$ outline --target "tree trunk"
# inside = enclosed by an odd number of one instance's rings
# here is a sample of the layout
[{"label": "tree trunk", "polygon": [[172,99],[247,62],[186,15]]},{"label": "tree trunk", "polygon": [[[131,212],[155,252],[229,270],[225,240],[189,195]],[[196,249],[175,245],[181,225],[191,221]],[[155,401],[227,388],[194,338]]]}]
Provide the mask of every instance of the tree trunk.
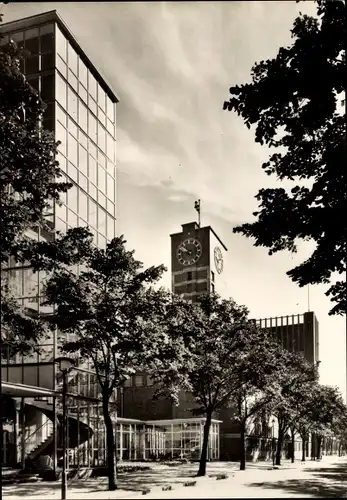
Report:
[{"label": "tree trunk", "polygon": [[104,394],[103,395],[103,413],[106,430],[107,459],[108,477],[108,487],[109,491],[113,491],[117,489],[116,475],[115,462],[115,446],[114,433],[113,426],[109,411],[109,396]]},{"label": "tree trunk", "polygon": [[321,450],[322,440],[322,436],[319,436],[317,440],[317,459],[320,459],[321,457]]},{"label": "tree trunk", "polygon": [[282,426],[279,426],[278,433],[277,445],[276,450],[276,462],[275,460],[276,465],[281,465],[281,455],[283,444],[284,434],[284,430]]},{"label": "tree trunk", "polygon": [[245,422],[242,421],[240,424],[241,427],[240,432],[240,470],[245,470],[246,468],[246,444],[245,433],[246,435],[245,428]]},{"label": "tree trunk", "polygon": [[305,437],[302,437],[302,462],[305,462],[306,456],[306,441]]},{"label": "tree trunk", "polygon": [[291,428],[291,438],[292,448],[291,459],[291,463],[294,463],[295,461],[295,432],[294,428]]},{"label": "tree trunk", "polygon": [[209,441],[209,436],[211,424],[212,416],[212,412],[208,412],[206,415],[206,420],[204,426],[203,437],[203,441],[201,453],[200,458],[199,469],[197,475],[198,476],[205,476],[206,474],[207,453],[208,449]]},{"label": "tree trunk", "polygon": [[316,457],[316,435],[317,434],[313,433],[311,435],[311,460],[313,460],[314,461]]}]

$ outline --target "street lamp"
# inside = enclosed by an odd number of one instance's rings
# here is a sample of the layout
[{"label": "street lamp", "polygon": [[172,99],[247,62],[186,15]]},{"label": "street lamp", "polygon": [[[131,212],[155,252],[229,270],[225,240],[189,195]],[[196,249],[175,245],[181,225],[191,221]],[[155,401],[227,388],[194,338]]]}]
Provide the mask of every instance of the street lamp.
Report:
[{"label": "street lamp", "polygon": [[275,419],[273,418],[271,422],[272,424],[272,455],[273,467],[275,467],[275,440],[274,433]]},{"label": "street lamp", "polygon": [[67,375],[75,363],[73,359],[66,357],[60,357],[55,359],[55,363],[59,364],[59,368],[62,373],[63,379],[62,393],[63,407],[62,437],[63,451],[63,469],[62,473],[61,494],[61,499],[66,500],[67,486],[67,414],[66,410],[67,380]]}]

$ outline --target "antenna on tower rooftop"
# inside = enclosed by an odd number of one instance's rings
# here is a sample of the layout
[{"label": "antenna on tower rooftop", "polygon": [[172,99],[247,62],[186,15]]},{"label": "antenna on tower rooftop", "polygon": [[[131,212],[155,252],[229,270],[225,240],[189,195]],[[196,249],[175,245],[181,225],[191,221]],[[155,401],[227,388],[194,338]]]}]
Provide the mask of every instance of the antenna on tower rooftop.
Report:
[{"label": "antenna on tower rooftop", "polygon": [[195,202],[194,207],[195,209],[198,213],[198,225],[200,228],[201,222],[201,218],[200,213],[201,203],[200,199],[196,201]]}]

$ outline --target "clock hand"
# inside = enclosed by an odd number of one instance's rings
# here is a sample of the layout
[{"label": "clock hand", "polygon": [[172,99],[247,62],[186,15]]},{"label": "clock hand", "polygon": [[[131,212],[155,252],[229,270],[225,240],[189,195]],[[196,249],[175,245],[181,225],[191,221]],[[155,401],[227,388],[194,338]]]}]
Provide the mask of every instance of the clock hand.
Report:
[{"label": "clock hand", "polygon": [[186,252],[187,254],[188,250],[187,249],[181,246],[180,245],[179,250],[183,251],[181,252]]}]

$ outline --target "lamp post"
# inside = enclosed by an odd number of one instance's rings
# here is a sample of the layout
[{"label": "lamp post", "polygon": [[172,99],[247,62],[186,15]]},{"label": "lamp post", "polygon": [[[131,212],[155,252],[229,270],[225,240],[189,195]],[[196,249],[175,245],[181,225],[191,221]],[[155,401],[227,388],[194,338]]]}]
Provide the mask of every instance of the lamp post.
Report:
[{"label": "lamp post", "polygon": [[273,467],[275,467],[275,441],[274,432],[275,420],[273,417],[271,424],[272,422],[272,455]]},{"label": "lamp post", "polygon": [[74,360],[70,358],[66,357],[60,357],[55,359],[55,362],[59,364],[59,368],[62,373],[63,381],[62,392],[63,414],[62,431],[63,459],[62,484],[61,482],[61,499],[66,500],[67,486],[67,414],[66,410],[67,380],[67,375],[68,373],[74,365]]}]

